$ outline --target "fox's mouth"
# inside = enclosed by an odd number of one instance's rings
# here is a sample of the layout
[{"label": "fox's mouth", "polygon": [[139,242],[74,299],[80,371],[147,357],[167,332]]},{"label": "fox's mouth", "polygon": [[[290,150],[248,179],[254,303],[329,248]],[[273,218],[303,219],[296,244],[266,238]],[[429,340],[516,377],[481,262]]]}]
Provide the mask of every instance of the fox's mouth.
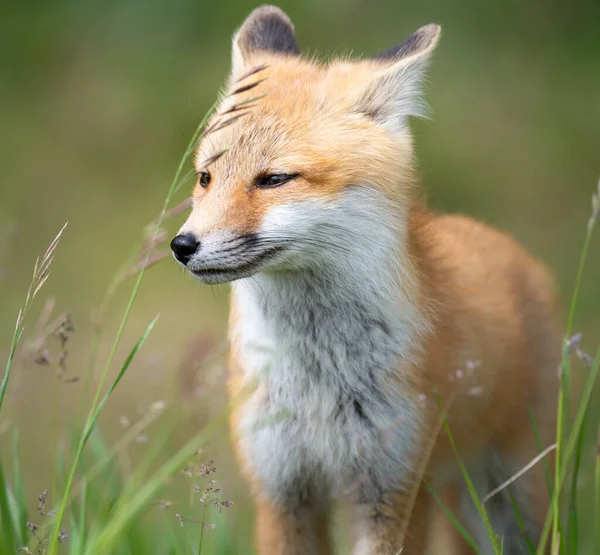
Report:
[{"label": "fox's mouth", "polygon": [[193,269],[188,268],[189,271],[202,282],[211,284],[224,283],[250,276],[254,274],[268,261],[286,249],[280,246],[270,248],[251,258],[237,265],[201,268]]}]

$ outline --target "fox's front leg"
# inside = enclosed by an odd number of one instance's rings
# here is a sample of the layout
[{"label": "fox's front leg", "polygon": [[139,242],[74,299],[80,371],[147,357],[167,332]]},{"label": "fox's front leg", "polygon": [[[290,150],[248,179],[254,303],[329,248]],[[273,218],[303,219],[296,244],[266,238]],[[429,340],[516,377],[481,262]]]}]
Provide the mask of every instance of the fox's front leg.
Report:
[{"label": "fox's front leg", "polygon": [[257,546],[259,555],[330,555],[332,551],[329,537],[327,507],[323,504],[306,501],[295,503],[289,507],[281,507],[265,497],[257,500]]},{"label": "fox's front leg", "polygon": [[410,491],[392,492],[383,495],[373,502],[360,503],[358,507],[359,531],[359,536],[354,555],[423,555],[427,536],[427,523],[428,501],[427,494],[421,485],[411,508],[412,496]]}]

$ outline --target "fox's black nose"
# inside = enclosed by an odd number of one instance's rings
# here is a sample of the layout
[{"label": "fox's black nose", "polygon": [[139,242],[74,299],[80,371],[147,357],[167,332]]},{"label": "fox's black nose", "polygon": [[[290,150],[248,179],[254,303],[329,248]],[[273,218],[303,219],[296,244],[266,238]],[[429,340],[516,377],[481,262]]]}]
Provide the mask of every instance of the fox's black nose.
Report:
[{"label": "fox's black nose", "polygon": [[194,235],[186,233],[178,235],[171,241],[170,246],[177,260],[183,264],[187,264],[189,260],[196,252],[200,244]]}]

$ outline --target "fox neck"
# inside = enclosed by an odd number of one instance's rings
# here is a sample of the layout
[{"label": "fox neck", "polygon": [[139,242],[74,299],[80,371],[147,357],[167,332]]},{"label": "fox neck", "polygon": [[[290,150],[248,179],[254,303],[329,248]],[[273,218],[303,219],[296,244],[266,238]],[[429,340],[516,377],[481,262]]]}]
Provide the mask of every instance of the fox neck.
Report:
[{"label": "fox neck", "polygon": [[[256,324],[266,326],[255,339],[262,344],[268,335],[276,339],[267,348],[284,349],[294,342],[333,352],[337,349],[364,348],[366,352],[356,354],[358,358],[368,359],[379,346],[375,338],[379,338],[391,358],[412,359],[419,354],[419,337],[428,330],[427,318],[421,307],[421,291],[419,271],[410,251],[409,208],[390,205],[389,200],[368,191],[361,199],[352,198],[349,204],[355,207],[355,211],[343,211],[345,218],[338,219],[330,231],[329,240],[339,244],[340,249],[332,249],[320,263],[302,270],[265,272],[233,283],[233,293],[241,312],[240,317],[245,318],[251,315]],[[369,201],[369,209],[365,209],[365,200]],[[368,341],[368,335],[373,335],[373,341]]]}]

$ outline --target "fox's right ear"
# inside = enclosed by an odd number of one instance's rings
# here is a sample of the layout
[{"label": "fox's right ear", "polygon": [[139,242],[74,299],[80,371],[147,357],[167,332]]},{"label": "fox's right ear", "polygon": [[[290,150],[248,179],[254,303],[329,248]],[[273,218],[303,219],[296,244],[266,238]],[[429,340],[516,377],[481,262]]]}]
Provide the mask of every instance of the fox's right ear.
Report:
[{"label": "fox's right ear", "polygon": [[373,75],[359,93],[358,110],[394,132],[404,127],[409,116],[427,116],[427,107],[422,98],[422,86],[429,59],[439,40],[441,29],[438,25],[430,24],[419,29],[398,46],[380,54],[373,59],[374,65]]},{"label": "fox's right ear", "polygon": [[233,37],[232,58],[232,77],[239,76],[251,62],[253,55],[264,53],[291,55],[300,55],[300,50],[296,41],[294,27],[291,21],[285,13],[277,7],[269,5],[263,5],[253,11]]}]

